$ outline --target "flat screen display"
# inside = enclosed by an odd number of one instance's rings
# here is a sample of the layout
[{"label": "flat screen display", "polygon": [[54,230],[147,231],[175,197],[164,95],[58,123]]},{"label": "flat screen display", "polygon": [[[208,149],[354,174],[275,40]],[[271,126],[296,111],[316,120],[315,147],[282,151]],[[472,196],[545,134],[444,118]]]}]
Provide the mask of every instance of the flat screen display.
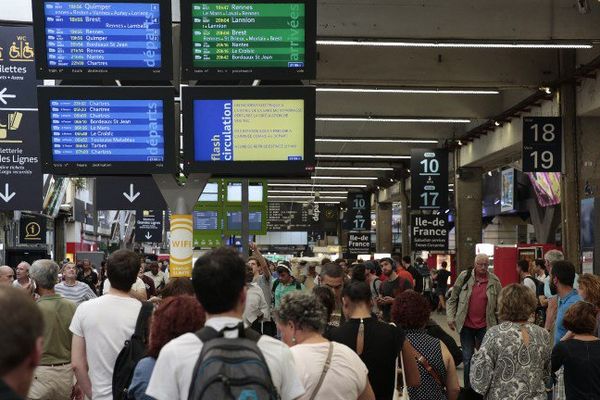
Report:
[{"label": "flat screen display", "polygon": [[200,203],[201,202],[218,202],[218,192],[219,184],[210,182],[206,184],[204,189],[199,198]]},{"label": "flat screen display", "polygon": [[183,87],[184,131],[187,145],[184,152],[188,170],[192,172],[211,172],[228,176],[277,176],[295,174],[305,176],[310,166],[314,165],[314,135],[315,123],[314,88],[308,87],[265,87]]},{"label": "flat screen display", "polygon": [[211,1],[184,0],[182,6],[183,74],[185,79],[229,79],[233,77],[305,79],[315,79],[316,16],[314,2],[304,0],[272,1],[261,1],[253,3],[242,3],[233,0]]},{"label": "flat screen display", "polygon": [[[226,213],[227,217],[226,222],[228,231],[241,231],[242,219],[242,211],[227,211]],[[249,211],[249,231],[262,231],[262,211]]]},{"label": "flat screen display", "polygon": [[[234,202],[238,203],[242,201],[242,183],[233,182],[228,184],[227,189],[227,202]],[[248,186],[248,202],[263,202],[263,184],[256,185],[250,184]]]},{"label": "flat screen display", "polygon": [[35,1],[34,21],[41,21],[35,28],[37,48],[38,76],[46,78],[61,78],[104,79],[109,73],[115,79],[169,79],[172,72],[170,9],[170,1],[167,8],[164,0],[107,0],[95,2],[71,1],[46,1]]},{"label": "flat screen display", "polygon": [[193,229],[201,231],[211,231],[219,229],[219,220],[217,211],[193,211]]},{"label": "flat screen display", "polygon": [[39,92],[40,127],[42,132],[43,168],[56,173],[79,174],[148,174],[172,170],[174,154],[173,97],[171,90],[162,88],[110,88],[40,87]]}]

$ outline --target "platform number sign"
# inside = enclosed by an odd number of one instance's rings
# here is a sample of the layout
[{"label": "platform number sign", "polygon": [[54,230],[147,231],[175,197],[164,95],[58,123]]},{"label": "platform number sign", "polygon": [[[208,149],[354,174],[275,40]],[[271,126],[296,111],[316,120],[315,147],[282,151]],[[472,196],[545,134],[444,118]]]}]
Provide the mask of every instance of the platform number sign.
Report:
[{"label": "platform number sign", "polygon": [[523,153],[522,155],[524,172],[561,172],[562,160],[562,117],[523,117]]},{"label": "platform number sign", "polygon": [[446,150],[442,149],[413,149],[411,152],[411,204],[412,210],[446,210],[448,207],[448,154]]},{"label": "platform number sign", "polygon": [[370,194],[366,193],[350,193],[348,196],[348,202],[347,229],[351,231],[369,231],[371,228],[371,217],[370,198]]}]

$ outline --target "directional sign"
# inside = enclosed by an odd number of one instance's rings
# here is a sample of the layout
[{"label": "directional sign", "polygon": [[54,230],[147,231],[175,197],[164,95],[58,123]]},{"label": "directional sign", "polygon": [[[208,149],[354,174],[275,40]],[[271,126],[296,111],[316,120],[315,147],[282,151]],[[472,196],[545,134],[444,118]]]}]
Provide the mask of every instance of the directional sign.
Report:
[{"label": "directional sign", "polygon": [[436,215],[411,215],[411,237],[412,250],[417,251],[444,251],[448,250],[448,230],[447,213]]},{"label": "directional sign", "polygon": [[523,172],[561,172],[562,164],[562,117],[523,117],[523,152],[522,156],[523,164]]},{"label": "directional sign", "polygon": [[448,154],[446,150],[440,149],[411,149],[411,210],[440,210],[445,211],[448,207]]},{"label": "directional sign", "polygon": [[149,211],[145,210],[136,212],[135,242],[147,242],[158,243],[162,242],[162,234],[163,214],[162,210],[158,211]]},{"label": "directional sign", "polygon": [[36,80],[33,47],[33,31],[31,26],[0,26],[0,210],[42,210],[42,176],[40,168],[39,130],[37,112]]},{"label": "directional sign", "polygon": [[348,193],[347,205],[348,209],[346,217],[346,229],[353,231],[370,231],[371,227],[371,217],[370,194],[366,193]]},{"label": "directional sign", "polygon": [[96,202],[98,210],[167,210],[168,208],[160,191],[153,178],[149,176],[119,177],[112,176],[108,177],[96,177]]}]

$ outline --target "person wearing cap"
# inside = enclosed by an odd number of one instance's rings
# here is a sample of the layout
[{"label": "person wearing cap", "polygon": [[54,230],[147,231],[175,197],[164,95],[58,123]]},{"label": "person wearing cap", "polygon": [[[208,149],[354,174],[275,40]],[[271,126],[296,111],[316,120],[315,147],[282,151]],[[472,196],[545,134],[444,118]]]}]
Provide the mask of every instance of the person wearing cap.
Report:
[{"label": "person wearing cap", "polygon": [[273,283],[272,289],[274,310],[278,310],[282,299],[285,295],[294,291],[304,289],[303,285],[294,278],[289,264],[285,261],[278,262],[277,268],[278,278]]}]

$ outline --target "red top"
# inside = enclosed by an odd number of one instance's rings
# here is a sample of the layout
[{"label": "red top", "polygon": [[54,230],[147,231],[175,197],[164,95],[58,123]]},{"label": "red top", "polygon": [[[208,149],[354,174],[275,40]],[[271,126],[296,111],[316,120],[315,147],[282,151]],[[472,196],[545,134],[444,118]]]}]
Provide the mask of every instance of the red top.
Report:
[{"label": "red top", "polygon": [[415,283],[414,278],[411,273],[403,269],[398,268],[396,271],[396,274],[400,277],[404,279],[409,281],[413,287],[414,289]]},{"label": "red top", "polygon": [[486,291],[487,293],[488,278],[476,278],[476,282],[473,288],[469,302],[467,316],[464,325],[469,328],[478,329],[484,328],[487,326],[486,317],[486,312],[488,300]]}]

